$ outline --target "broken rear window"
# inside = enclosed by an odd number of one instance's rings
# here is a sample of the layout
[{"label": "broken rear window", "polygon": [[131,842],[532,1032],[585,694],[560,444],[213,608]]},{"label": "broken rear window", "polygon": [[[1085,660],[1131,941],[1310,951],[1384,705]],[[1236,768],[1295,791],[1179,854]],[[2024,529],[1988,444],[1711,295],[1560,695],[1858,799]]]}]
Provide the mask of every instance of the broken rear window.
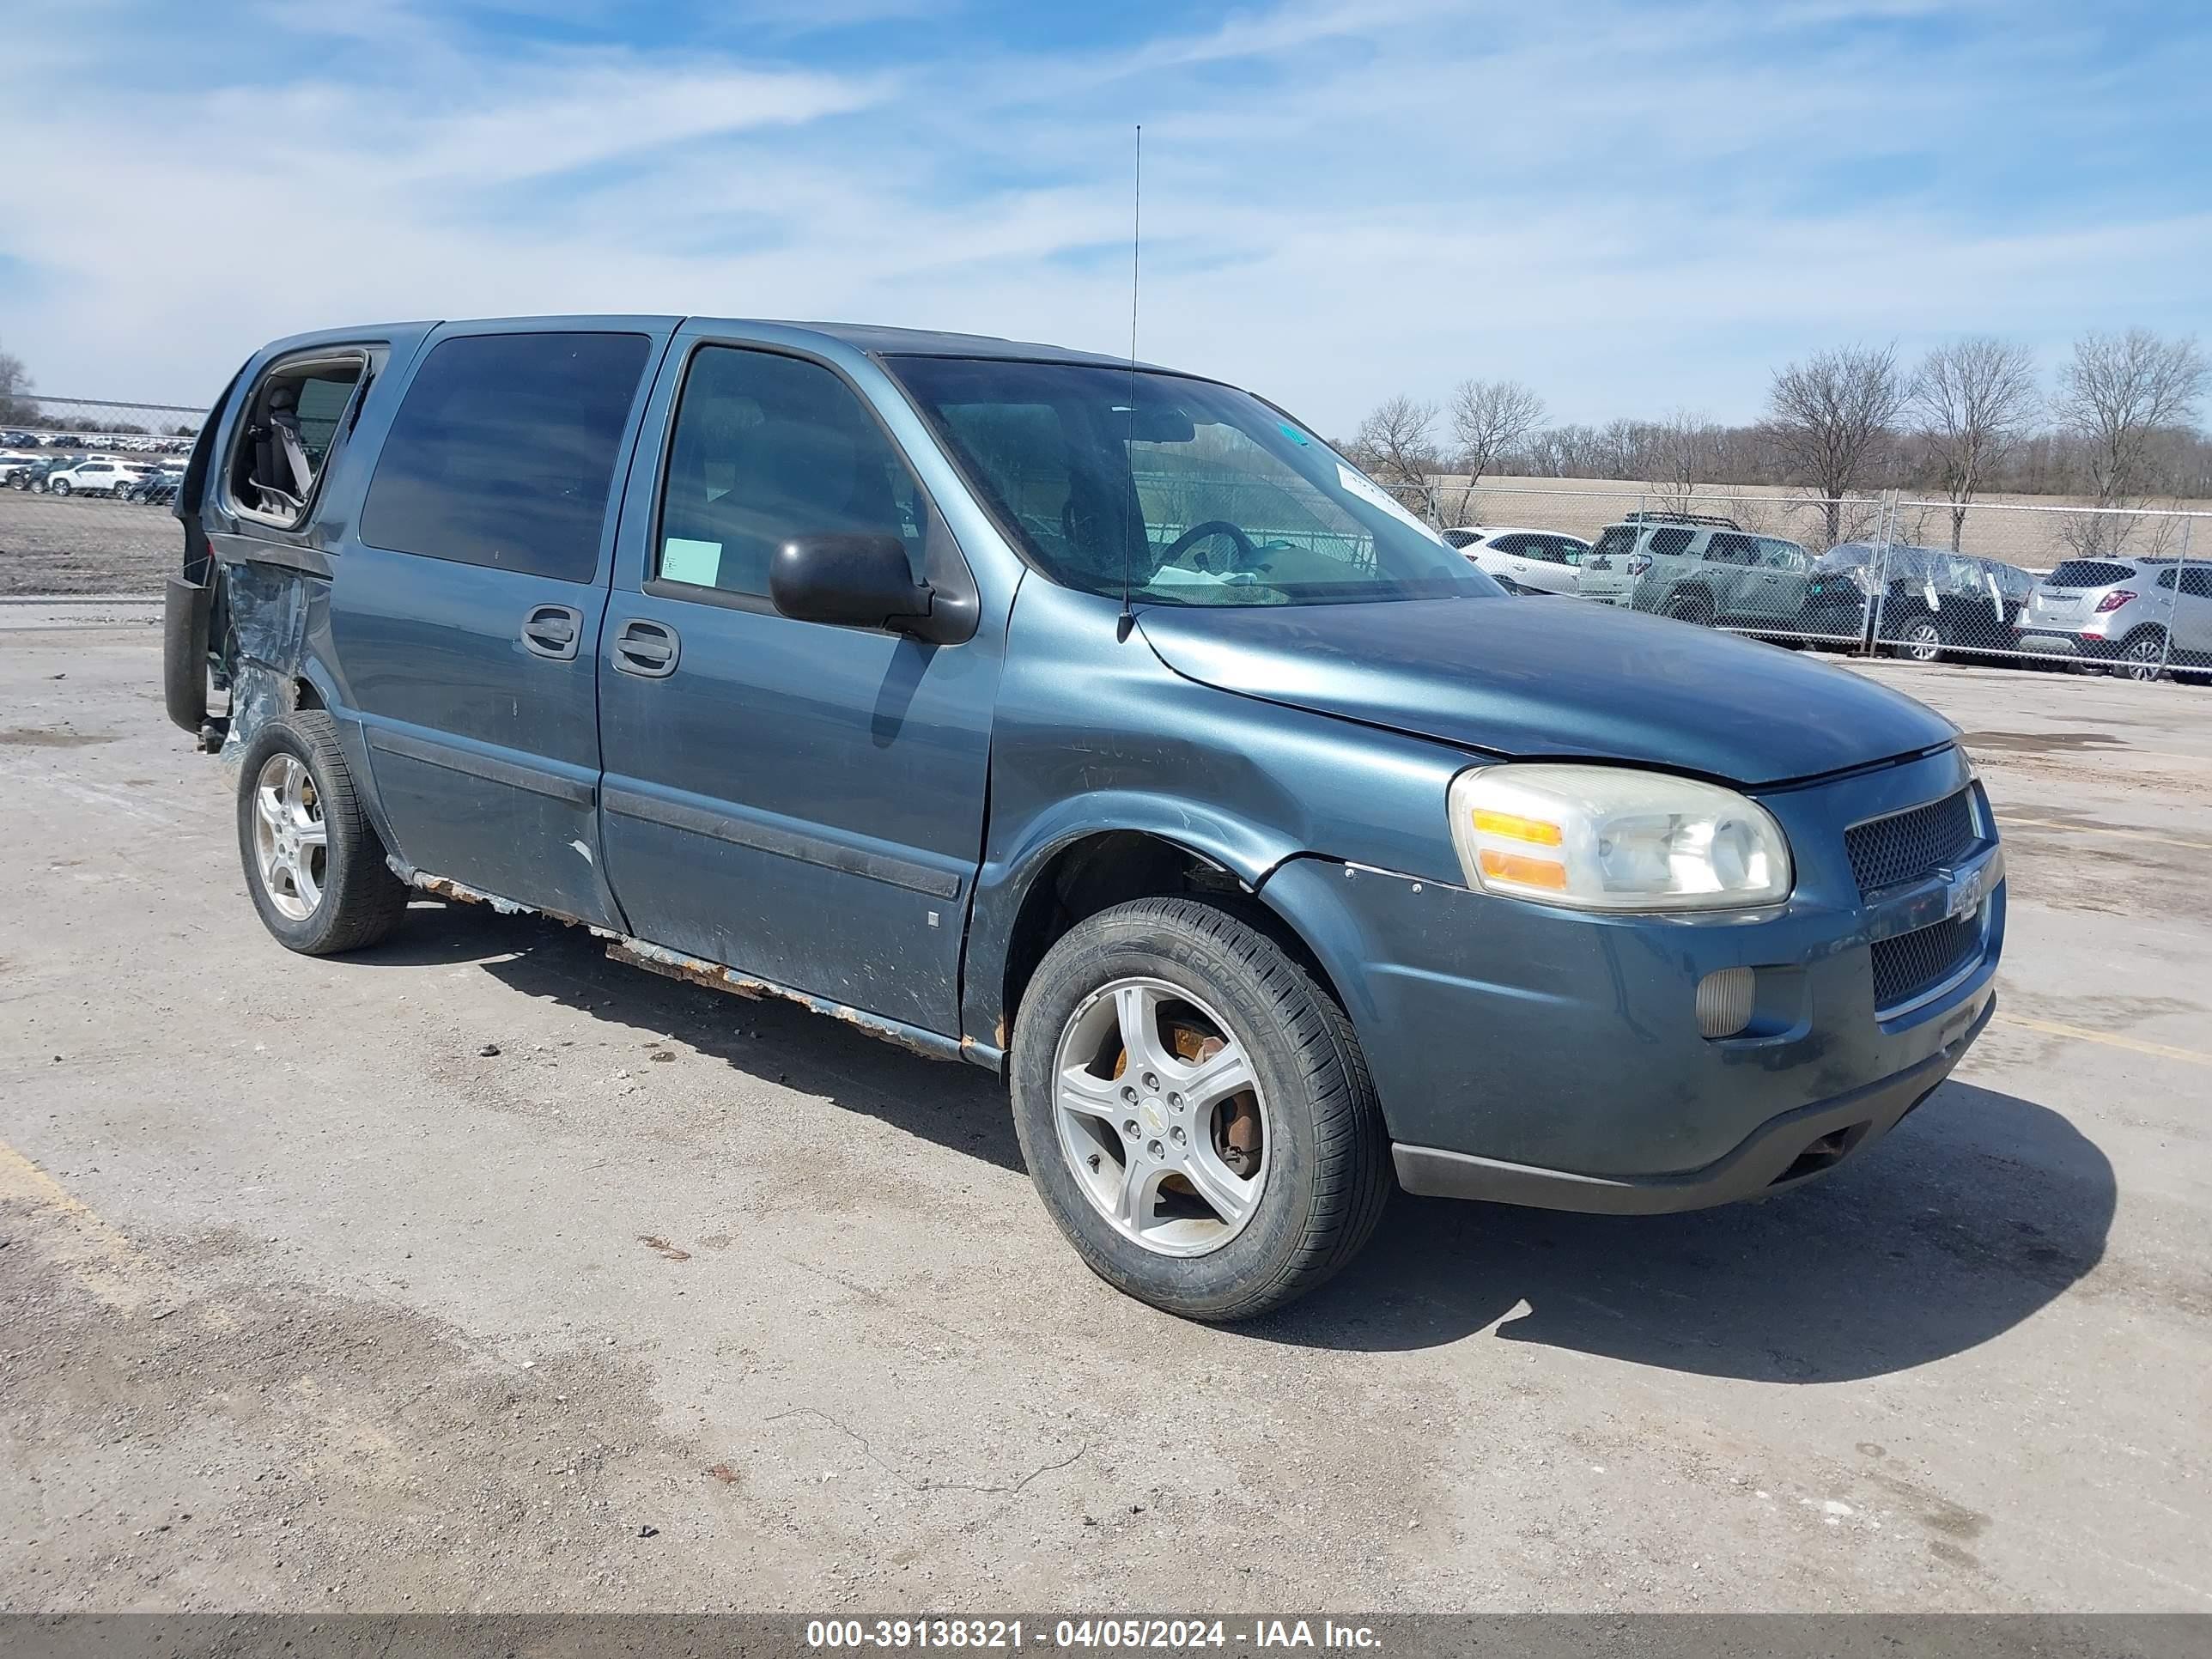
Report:
[{"label": "broken rear window", "polygon": [[252,516],[286,527],[296,526],[304,518],[353,398],[368,368],[364,354],[354,352],[276,364],[255,386],[233,454],[229,483],[234,505]]}]

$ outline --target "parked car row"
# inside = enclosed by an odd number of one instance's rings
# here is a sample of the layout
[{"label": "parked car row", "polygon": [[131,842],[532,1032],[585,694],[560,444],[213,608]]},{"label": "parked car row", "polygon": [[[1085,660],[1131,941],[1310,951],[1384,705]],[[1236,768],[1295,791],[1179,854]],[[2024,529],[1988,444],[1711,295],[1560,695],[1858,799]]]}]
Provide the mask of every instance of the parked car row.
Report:
[{"label": "parked car row", "polygon": [[12,428],[0,432],[0,446],[9,451],[34,450],[70,450],[83,452],[94,447],[125,453],[185,456],[190,453],[194,439],[191,436],[142,434],[49,432]]},{"label": "parked car row", "polygon": [[1795,540],[1749,532],[1732,518],[1662,511],[1632,512],[1603,528],[1594,544],[1570,535],[1515,526],[1464,526],[1443,532],[1443,538],[1515,594],[1567,595],[1776,639],[1891,653],[1916,661],[2037,659],[2098,666],[2133,678],[2203,678],[2212,669],[2212,564],[2138,557],[2065,560],[2045,577],[2004,562],[1909,544],[1842,543],[1818,555]]},{"label": "parked car row", "polygon": [[32,493],[64,496],[82,495],[152,504],[171,501],[182,475],[181,466],[166,463],[123,459],[113,457],[56,456],[40,458],[15,453],[0,453],[0,485]]}]

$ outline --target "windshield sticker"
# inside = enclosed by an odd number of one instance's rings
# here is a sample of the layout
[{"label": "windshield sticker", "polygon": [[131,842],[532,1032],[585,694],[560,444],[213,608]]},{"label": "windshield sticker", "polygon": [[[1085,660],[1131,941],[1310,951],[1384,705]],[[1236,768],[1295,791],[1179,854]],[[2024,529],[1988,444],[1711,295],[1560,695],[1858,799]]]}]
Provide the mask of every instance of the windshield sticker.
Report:
[{"label": "windshield sticker", "polygon": [[1349,493],[1386,512],[1439,545],[1446,545],[1438,533],[1403,506],[1387,492],[1340,460],[1337,468],[1341,487]]},{"label": "windshield sticker", "polygon": [[1308,447],[1310,442],[1307,437],[1288,422],[1279,422],[1279,430],[1285,436],[1302,447]]},{"label": "windshield sticker", "polygon": [[716,586],[722,543],[672,537],[665,539],[659,574],[659,579],[710,587]]}]

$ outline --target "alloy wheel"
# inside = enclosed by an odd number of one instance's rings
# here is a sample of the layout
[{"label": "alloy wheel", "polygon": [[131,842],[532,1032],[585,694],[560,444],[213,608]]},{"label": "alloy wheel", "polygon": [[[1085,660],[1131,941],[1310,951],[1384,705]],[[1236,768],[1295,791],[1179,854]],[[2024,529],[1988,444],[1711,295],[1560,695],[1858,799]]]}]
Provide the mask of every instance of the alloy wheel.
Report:
[{"label": "alloy wheel", "polygon": [[327,873],[328,832],[312,773],[296,756],[281,752],[270,757],[258,775],[254,789],[254,847],[259,878],[273,906],[289,920],[301,922],[312,915],[320,902]]},{"label": "alloy wheel", "polygon": [[1182,988],[1157,978],[1129,976],[1099,988],[1078,1006],[1062,1030],[1054,1060],[1054,1115],[1060,1148],[1079,1189],[1118,1232],[1151,1252],[1170,1256],[1200,1256],[1220,1248],[1243,1231],[1257,1210],[1267,1176],[1270,1140],[1267,1103],[1246,1048],[1215,1011]]},{"label": "alloy wheel", "polygon": [[2162,638],[2154,635],[2148,635],[2131,641],[2124,650],[2120,672],[2128,678],[2141,682],[2153,681],[2159,678],[2164,667],[2165,643]]}]

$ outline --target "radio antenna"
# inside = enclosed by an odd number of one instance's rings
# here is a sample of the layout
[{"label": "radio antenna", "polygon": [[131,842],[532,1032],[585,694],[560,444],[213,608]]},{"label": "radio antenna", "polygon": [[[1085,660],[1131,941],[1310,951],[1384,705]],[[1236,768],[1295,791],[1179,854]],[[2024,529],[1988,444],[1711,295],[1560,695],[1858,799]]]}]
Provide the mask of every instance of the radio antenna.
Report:
[{"label": "radio antenna", "polygon": [[[1125,454],[1133,450],[1137,379],[1139,267],[1141,233],[1141,123],[1135,126],[1133,206],[1131,312],[1127,408],[1126,413]],[[1130,510],[1136,506],[1133,495],[1124,506],[1124,549],[1121,612],[1117,623],[1117,642],[1127,642],[1135,620],[1131,605],[1133,540],[1142,526],[1141,512]]]}]

